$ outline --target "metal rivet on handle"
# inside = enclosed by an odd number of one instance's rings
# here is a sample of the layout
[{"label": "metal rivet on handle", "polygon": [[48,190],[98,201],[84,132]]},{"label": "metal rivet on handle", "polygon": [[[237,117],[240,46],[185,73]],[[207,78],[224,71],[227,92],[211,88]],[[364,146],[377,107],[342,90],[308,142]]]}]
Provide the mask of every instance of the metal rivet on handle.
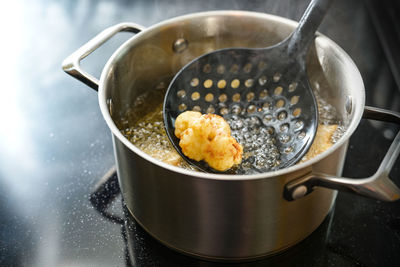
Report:
[{"label": "metal rivet on handle", "polygon": [[187,40],[183,38],[180,38],[176,40],[173,44],[173,49],[176,53],[180,53],[187,49],[188,45],[188,41]]},{"label": "metal rivet on handle", "polygon": [[299,186],[293,190],[292,194],[292,198],[295,200],[301,198],[306,195],[307,191],[307,187],[303,185],[302,185],[300,186]]}]

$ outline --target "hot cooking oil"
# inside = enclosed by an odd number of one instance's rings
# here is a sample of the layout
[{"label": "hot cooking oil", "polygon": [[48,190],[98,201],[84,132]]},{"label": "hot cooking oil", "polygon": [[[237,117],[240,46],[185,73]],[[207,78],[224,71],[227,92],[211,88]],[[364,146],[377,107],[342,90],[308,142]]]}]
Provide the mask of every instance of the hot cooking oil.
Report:
[{"label": "hot cooking oil", "polygon": [[169,141],[163,125],[162,105],[160,102],[158,106],[141,118],[135,121],[131,126],[121,130],[121,133],[131,142],[144,152],[157,159],[169,164],[184,168],[193,169],[180,156],[175,150]]},{"label": "hot cooking oil", "polygon": [[[184,161],[176,151],[170,142],[166,134],[163,123],[162,102],[165,90],[150,90],[149,92],[138,97],[122,119],[116,123],[122,133],[127,139],[144,152],[157,159],[169,164],[188,169],[195,170],[194,168]],[[273,127],[261,127],[262,124],[257,117],[244,118],[233,115],[227,119],[232,131],[232,136],[243,146],[244,152],[242,163],[231,171],[234,173],[241,174],[247,174],[254,173],[255,168],[260,172],[269,171],[280,164],[280,153],[291,153],[290,147],[281,152],[277,148]],[[343,135],[345,128],[338,124],[335,108],[323,99],[316,95],[318,104],[319,116],[319,124],[314,142],[308,152],[303,158],[301,162],[311,159],[324,151],[330,147]],[[250,129],[261,133],[257,136],[249,134]],[[279,142],[285,142],[285,136],[281,135]]]}]

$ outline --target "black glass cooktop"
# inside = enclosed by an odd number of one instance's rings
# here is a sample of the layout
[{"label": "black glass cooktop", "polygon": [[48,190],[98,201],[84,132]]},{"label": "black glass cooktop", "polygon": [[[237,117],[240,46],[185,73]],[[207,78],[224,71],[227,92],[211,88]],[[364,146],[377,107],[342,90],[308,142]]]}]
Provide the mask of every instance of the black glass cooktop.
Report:
[{"label": "black glass cooktop", "polygon": [[[255,1],[207,0],[203,1],[163,0],[108,1],[104,0],[33,0],[9,1],[0,11],[2,42],[1,89],[2,93],[0,143],[0,266],[216,266],[221,264],[194,259],[170,250],[148,235],[131,217],[124,206],[116,181],[99,191],[95,199],[103,199],[95,207],[92,193],[103,174],[115,164],[110,132],[101,115],[97,100],[97,93],[64,73],[61,69],[63,59],[108,26],[127,21],[149,26],[166,19],[198,11],[231,9],[250,10],[274,14],[298,20],[308,4],[306,0],[260,0]],[[259,261],[228,265],[254,266],[400,266],[400,202],[386,203],[339,192],[334,209],[321,226],[303,242],[278,255]],[[368,105],[400,111],[400,94],[398,80],[399,5],[398,1],[380,0],[336,0],[319,30],[335,41],[350,55],[361,72],[365,85]],[[359,178],[373,174],[399,128],[394,125],[363,120],[350,140],[343,176]],[[82,66],[98,78],[105,63],[118,46],[132,34],[126,33],[118,36],[83,61]],[[390,175],[400,186],[400,161],[398,159]]]},{"label": "black glass cooktop", "polygon": [[[392,216],[400,211],[400,206],[374,201],[367,203],[363,201],[354,201],[354,196],[339,195],[336,205],[316,231],[300,243],[279,254],[259,260],[236,263],[229,262],[230,266],[395,266],[400,261],[398,236],[391,235],[399,229],[399,217]],[[99,182],[90,196],[91,203],[99,213],[112,223],[120,225],[124,246],[125,266],[225,266],[229,263],[208,261],[187,256],[177,252],[163,245],[147,233],[134,219],[122,201],[122,215],[113,213],[112,209],[108,209],[111,204],[121,198],[116,171],[114,167]],[[392,214],[388,216],[384,210],[391,210]],[[362,239],[362,244],[358,243]]]}]

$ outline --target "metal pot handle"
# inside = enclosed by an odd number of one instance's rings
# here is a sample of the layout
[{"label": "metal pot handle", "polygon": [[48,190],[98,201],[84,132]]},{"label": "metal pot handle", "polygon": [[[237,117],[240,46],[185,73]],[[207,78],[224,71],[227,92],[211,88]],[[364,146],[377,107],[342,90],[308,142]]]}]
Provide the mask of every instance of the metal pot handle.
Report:
[{"label": "metal pot handle", "polygon": [[[330,175],[312,172],[285,185],[284,196],[289,201],[298,199],[312,192],[316,186],[354,193],[364,196],[384,201],[394,201],[400,199],[400,189],[389,179],[389,174],[400,152],[400,131],[399,131],[393,141],[384,158],[375,174],[368,178],[356,179],[332,176]],[[368,119],[377,120],[396,123],[400,125],[400,113],[372,107],[365,107],[364,111],[363,118]]]},{"label": "metal pot handle", "polygon": [[65,59],[62,64],[62,67],[65,72],[84,83],[90,87],[97,91],[98,89],[99,80],[90,74],[81,69],[80,62],[113,36],[120,32],[128,32],[137,33],[146,28],[137,24],[124,22],[107,28],[100,33],[77,50]]}]

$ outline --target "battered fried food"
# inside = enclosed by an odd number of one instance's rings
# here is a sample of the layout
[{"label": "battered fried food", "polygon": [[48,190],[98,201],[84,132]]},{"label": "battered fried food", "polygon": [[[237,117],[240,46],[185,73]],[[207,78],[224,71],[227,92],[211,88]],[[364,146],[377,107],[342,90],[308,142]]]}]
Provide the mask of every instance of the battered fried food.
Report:
[{"label": "battered fried food", "polygon": [[211,168],[220,171],[225,171],[229,169],[233,166],[241,163],[243,151],[242,147],[231,135],[231,131],[228,123],[220,116],[213,114],[206,114],[202,115],[200,112],[186,111],[179,115],[175,122],[175,134],[180,140],[179,144],[184,154],[188,157],[197,161],[205,160]]}]

